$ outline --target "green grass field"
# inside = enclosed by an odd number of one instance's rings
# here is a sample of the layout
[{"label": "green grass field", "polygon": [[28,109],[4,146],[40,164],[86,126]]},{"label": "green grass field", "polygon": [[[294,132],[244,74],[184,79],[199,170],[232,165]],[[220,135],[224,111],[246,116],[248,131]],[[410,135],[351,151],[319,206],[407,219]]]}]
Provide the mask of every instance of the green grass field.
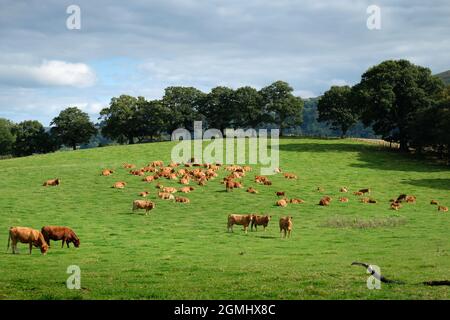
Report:
[{"label": "green grass field", "polygon": [[[187,195],[191,200],[191,204],[179,204],[157,199],[155,185],[142,182],[140,177],[131,176],[121,166],[125,161],[142,166],[154,160],[170,161],[171,142],[102,148],[0,161],[0,238],[5,248],[0,252],[0,299],[449,299],[450,287],[428,287],[417,283],[428,280],[450,279],[450,213],[442,213],[429,203],[431,199],[439,200],[443,205],[450,206],[450,169],[416,160],[376,146],[348,140],[281,139],[280,144],[280,167],[299,176],[299,180],[285,180],[282,175],[272,176],[273,186],[263,186],[253,183],[253,176],[260,173],[256,169],[243,179],[244,188],[227,193],[220,180],[226,173],[221,169],[219,178]],[[54,243],[45,257],[36,248],[30,257],[26,245],[19,244],[20,254],[5,253],[9,226],[27,226],[39,229],[45,225],[63,225],[72,227],[81,239],[81,248],[61,249],[60,242]],[[227,233],[226,220],[229,213],[268,213],[274,217],[266,231],[250,232],[246,235],[238,225],[233,233]],[[367,274],[363,268],[349,265],[356,260],[379,265],[385,277],[407,281],[404,285],[383,284],[381,290],[368,290],[366,286]],[[143,212],[131,214],[132,201],[139,198],[137,193],[147,189],[152,192],[150,199],[156,201],[157,207],[146,217]],[[65,283],[68,276],[65,271],[70,264],[81,267],[81,290],[68,290]],[[293,215],[294,228],[291,239],[279,239],[278,218],[285,215]],[[417,195],[417,204],[407,204],[399,211],[390,210],[388,201],[402,193]],[[276,200],[275,191],[286,191],[288,197],[303,198],[307,203],[283,208],[274,206]],[[378,204],[362,204],[350,192],[369,186]],[[44,189],[41,182],[57,177],[62,178],[62,186]],[[340,186],[349,186],[349,203],[338,203]],[[316,205],[323,195],[330,195],[335,199],[328,208]],[[120,179],[130,184],[123,191],[109,188]],[[117,173],[109,177],[100,176],[101,168],[117,168]],[[244,192],[250,185],[261,192],[256,195]],[[180,186],[174,181],[163,180],[165,186]],[[326,190],[320,193],[316,190],[319,185]]]}]

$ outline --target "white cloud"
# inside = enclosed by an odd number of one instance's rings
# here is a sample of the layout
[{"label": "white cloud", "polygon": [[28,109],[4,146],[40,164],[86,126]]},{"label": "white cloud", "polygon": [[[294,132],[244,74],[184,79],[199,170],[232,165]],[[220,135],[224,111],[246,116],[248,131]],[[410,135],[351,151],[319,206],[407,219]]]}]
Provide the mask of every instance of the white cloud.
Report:
[{"label": "white cloud", "polygon": [[88,87],[94,85],[96,81],[96,76],[93,70],[87,65],[83,63],[72,63],[56,60],[44,60],[39,66],[31,65],[7,64],[0,65],[0,83],[8,85],[13,85],[26,87],[41,86],[59,86]]}]

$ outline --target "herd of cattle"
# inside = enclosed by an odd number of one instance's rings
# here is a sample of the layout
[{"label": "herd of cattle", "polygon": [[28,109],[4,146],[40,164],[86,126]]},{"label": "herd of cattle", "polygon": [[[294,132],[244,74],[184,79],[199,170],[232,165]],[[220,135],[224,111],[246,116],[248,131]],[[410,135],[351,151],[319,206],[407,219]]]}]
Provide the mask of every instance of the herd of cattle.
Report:
[{"label": "herd of cattle", "polygon": [[[228,173],[221,181],[227,192],[231,192],[235,189],[243,187],[242,179],[253,169],[249,166],[230,165],[224,166],[218,163],[212,164],[200,164],[193,158],[185,164],[171,163],[165,167],[163,161],[154,161],[142,168],[136,169],[135,165],[127,163],[123,164],[123,168],[129,170],[130,175],[142,177],[142,182],[149,183],[157,181],[156,185],[158,198],[181,203],[191,203],[188,197],[177,196],[173,195],[178,192],[186,194],[196,190],[191,184],[196,184],[202,187],[207,185],[210,181],[216,178],[221,167]],[[33,246],[39,247],[43,254],[47,253],[51,240],[57,241],[62,240],[62,247],[66,244],[68,248],[70,242],[79,247],[80,241],[74,231],[68,227],[52,226],[45,226],[40,231],[26,227],[10,227],[7,251],[11,241],[13,254],[17,252],[17,242],[28,243],[30,254]],[[265,231],[272,217],[271,215],[244,214],[230,214],[227,218],[227,232],[233,232],[233,225],[242,225],[245,233],[249,232],[247,227],[256,228],[261,225]],[[303,204],[304,200],[297,198],[287,199],[285,191],[275,191],[276,199],[275,206],[286,207],[290,204]],[[279,219],[279,225],[281,237],[290,237],[293,226],[292,216],[284,216]],[[402,202],[415,203],[417,199],[412,195],[401,194],[395,199],[390,199],[390,208],[397,211],[402,207]],[[147,200],[134,200],[132,204],[132,211],[145,210],[146,215],[157,206],[155,202]],[[368,187],[352,193],[363,203],[377,203],[378,201],[365,195],[372,193]],[[267,176],[255,175],[254,183],[265,186],[271,186],[272,182]],[[178,188],[163,185],[162,179],[174,180],[185,186]],[[288,180],[298,179],[297,175],[290,173],[282,173],[281,169],[277,168],[274,173],[283,175]],[[318,206],[329,206],[333,199],[329,196],[324,196],[319,201]],[[61,178],[46,181],[42,186],[57,186],[61,185]],[[127,187],[127,182],[119,181],[113,184],[111,188],[122,189]],[[435,200],[431,200],[430,204],[438,206],[438,211],[447,212],[449,207],[442,206]],[[112,169],[102,169],[101,176],[112,176],[116,171]],[[247,193],[256,194],[260,192],[251,186],[246,189]],[[152,193],[148,191],[142,191],[138,195],[144,199]],[[339,197],[338,201],[344,203],[350,200],[346,197]],[[344,194],[350,190],[346,187],[341,187],[339,191]],[[322,187],[318,187],[316,191],[321,192],[325,191]]]}]

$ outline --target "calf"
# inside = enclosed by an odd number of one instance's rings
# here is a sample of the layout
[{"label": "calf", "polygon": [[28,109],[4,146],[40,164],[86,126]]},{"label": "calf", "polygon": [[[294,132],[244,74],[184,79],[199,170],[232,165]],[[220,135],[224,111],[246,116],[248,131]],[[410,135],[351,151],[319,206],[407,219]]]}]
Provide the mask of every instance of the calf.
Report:
[{"label": "calf", "polygon": [[58,241],[62,239],[62,249],[65,243],[69,249],[69,243],[72,242],[77,249],[80,245],[80,241],[79,239],[73,230],[67,227],[55,226],[44,226],[41,230],[42,235],[43,233],[44,238],[50,248],[50,240]]},{"label": "calf", "polygon": [[231,214],[228,216],[227,231],[229,232],[233,232],[233,227],[235,224],[238,225],[242,225],[244,229],[245,233],[247,233],[249,224],[253,221],[253,215],[245,215]]},{"label": "calf", "polygon": [[262,225],[264,229],[265,232],[266,230],[266,228],[272,217],[273,216],[265,215],[253,215],[253,218],[251,222],[251,231],[253,231],[253,227],[255,227],[256,232],[257,231],[257,227],[258,225]]},{"label": "calf", "polygon": [[25,243],[29,243],[29,252],[31,255],[33,246],[40,248],[41,253],[45,255],[48,250],[48,245],[43,235],[40,231],[31,228],[25,227],[11,227],[9,230],[9,235],[8,239],[7,252],[11,241],[11,246],[13,254],[15,254],[17,250],[17,242]]},{"label": "calf", "polygon": [[279,223],[281,237],[283,237],[283,232],[284,234],[284,238],[289,237],[290,237],[293,225],[292,220],[292,216],[288,216],[280,218]]},{"label": "calf", "polygon": [[48,180],[42,184],[44,185],[42,186],[56,186],[60,185],[61,181],[58,177],[57,179]]},{"label": "calf", "polygon": [[134,212],[139,209],[145,209],[147,215],[149,211],[155,208],[155,203],[151,202],[153,201],[138,200],[134,200],[133,203],[132,211]]}]

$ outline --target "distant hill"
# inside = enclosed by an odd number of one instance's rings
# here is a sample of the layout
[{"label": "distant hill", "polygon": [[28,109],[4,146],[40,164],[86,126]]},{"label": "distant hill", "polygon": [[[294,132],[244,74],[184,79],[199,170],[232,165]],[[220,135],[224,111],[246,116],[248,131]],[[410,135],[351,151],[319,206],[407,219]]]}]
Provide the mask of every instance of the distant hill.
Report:
[{"label": "distant hill", "polygon": [[442,79],[445,84],[450,85],[450,70],[448,70],[446,71],[435,75]]}]

